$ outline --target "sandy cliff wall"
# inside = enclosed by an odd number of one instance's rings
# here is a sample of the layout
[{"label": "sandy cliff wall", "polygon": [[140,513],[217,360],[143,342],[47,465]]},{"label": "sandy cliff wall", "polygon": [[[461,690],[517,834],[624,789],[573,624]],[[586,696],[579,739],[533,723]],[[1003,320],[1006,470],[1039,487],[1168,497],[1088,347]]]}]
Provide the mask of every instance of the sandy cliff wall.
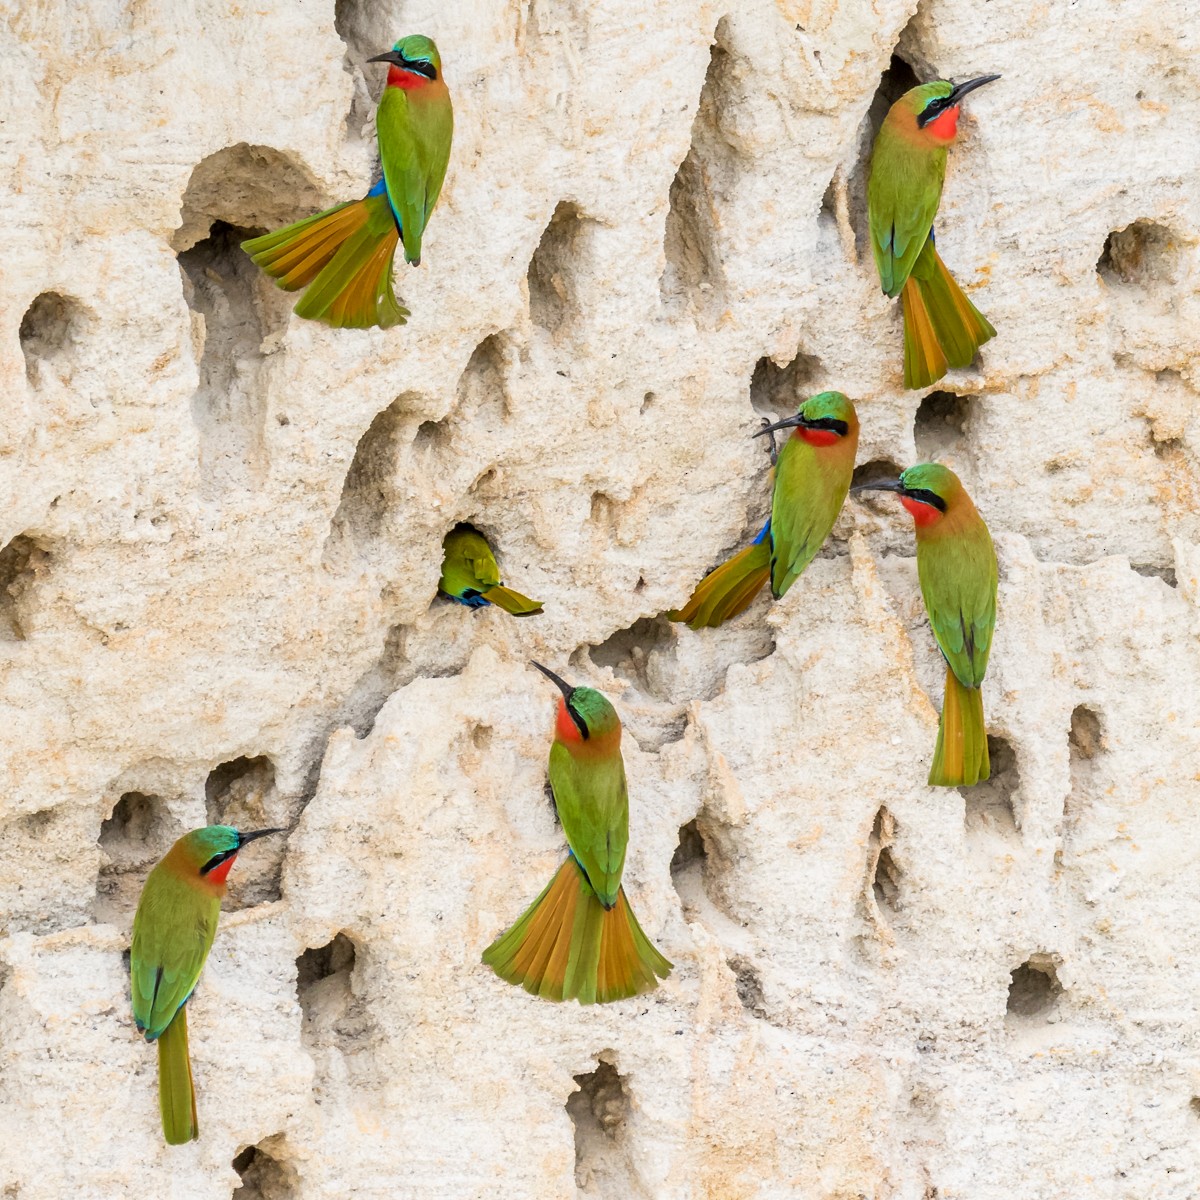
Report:
[{"label": "sandy cliff wall", "polygon": [[[0,1195],[28,1200],[103,1197],[730,1197],[1180,1200],[1200,1194],[1197,859],[1200,290],[1200,72],[1195,12],[1182,2],[854,1],[561,0],[29,3],[7,8],[1,72],[0,374]],[[826,386],[858,400],[864,464],[940,458],[958,469],[991,524],[1001,561],[1000,623],[985,692],[997,778],[965,796],[924,786],[942,679],[919,599],[909,522],[886,505],[849,505],[824,553],[786,598],[718,632],[690,633],[658,616],[762,522],[768,486],[757,421]],[[553,695],[528,658],[606,690],[624,715],[633,825],[627,884],[646,929],[677,967],[655,995],[598,1011],[540,1003],[491,976],[478,954],[545,883],[563,850],[543,784]],[[361,193],[374,169],[370,119],[382,72],[363,60],[415,30],[437,37],[457,110],[455,154],[421,267],[398,278],[413,321],[392,332],[339,332],[301,321],[235,250],[237,238]],[[913,76],[1004,73],[970,100],[937,228],[942,253],[1000,332],[977,364],[926,396],[901,390],[898,315],[879,293],[864,237],[865,154],[882,104]],[[123,952],[144,873],[179,833],[213,819],[291,829],[245,853],[191,1019],[202,1139],[170,1150],[159,1135],[153,1053],[131,1029]],[[488,532],[514,585],[548,603],[525,623],[435,601],[441,537],[459,519]]]}]

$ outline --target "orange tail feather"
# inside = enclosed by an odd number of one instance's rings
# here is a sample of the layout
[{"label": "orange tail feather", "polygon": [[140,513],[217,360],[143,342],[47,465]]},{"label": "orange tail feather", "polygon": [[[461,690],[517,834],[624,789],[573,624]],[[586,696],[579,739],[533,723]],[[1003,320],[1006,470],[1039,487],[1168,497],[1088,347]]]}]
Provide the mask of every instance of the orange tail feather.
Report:
[{"label": "orange tail feather", "polygon": [[567,859],[541,894],[514,925],[484,952],[483,959],[501,978],[539,996],[553,1000],[575,999],[584,1004],[604,1003],[633,996],[654,988],[671,971],[671,965],[648,941],[634,917],[622,889],[612,910],[605,910],[573,857]]},{"label": "orange tail feather", "polygon": [[765,540],[743,549],[704,577],[684,608],[667,612],[668,619],[687,623],[694,630],[706,627],[716,627],[747,609],[770,575],[770,544]]}]

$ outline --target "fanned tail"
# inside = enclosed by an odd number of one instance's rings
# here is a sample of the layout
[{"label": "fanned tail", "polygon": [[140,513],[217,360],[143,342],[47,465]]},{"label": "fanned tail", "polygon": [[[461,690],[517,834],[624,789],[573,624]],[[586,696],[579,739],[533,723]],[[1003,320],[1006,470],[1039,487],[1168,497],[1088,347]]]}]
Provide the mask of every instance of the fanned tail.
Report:
[{"label": "fanned tail", "polygon": [[294,309],[298,315],[341,328],[390,327],[404,323],[410,312],[397,302],[392,285],[393,259],[400,235],[385,194],[379,194],[337,206],[273,232],[242,243],[243,250],[286,291],[308,288]]},{"label": "fanned tail", "polygon": [[159,1080],[159,1095],[163,1129],[166,1142],[173,1145],[186,1143],[198,1137],[198,1125],[194,1085],[188,1048],[187,1009],[185,1004],[180,1006],[174,1018],[157,1040]]},{"label": "fanned tail", "polygon": [[496,605],[514,616],[525,616],[539,614],[544,610],[542,604],[500,584],[496,584],[486,590],[483,596],[488,602]]},{"label": "fanned tail", "polygon": [[933,763],[927,780],[930,786],[970,786],[990,778],[990,765],[981,689],[963,686],[949,666],[946,672],[945,693]]},{"label": "fanned tail", "polygon": [[655,949],[641,929],[621,888],[613,908],[606,911],[573,857],[568,857],[545,889],[508,932],[502,935],[484,953],[481,959],[503,979],[541,997],[553,1000],[576,999],[582,1004],[605,1003],[651,991],[673,966]]},{"label": "fanned tail", "polygon": [[698,585],[684,608],[667,612],[668,620],[685,622],[694,630],[706,627],[717,627],[746,609],[769,577],[771,550],[769,540],[764,539],[742,550],[709,573]]},{"label": "fanned tail", "polygon": [[905,386],[911,390],[926,387],[942,377],[950,367],[960,368],[970,366],[979,347],[995,336],[994,328],[965,295],[939,257],[931,234],[922,250],[903,289],[905,364]]}]

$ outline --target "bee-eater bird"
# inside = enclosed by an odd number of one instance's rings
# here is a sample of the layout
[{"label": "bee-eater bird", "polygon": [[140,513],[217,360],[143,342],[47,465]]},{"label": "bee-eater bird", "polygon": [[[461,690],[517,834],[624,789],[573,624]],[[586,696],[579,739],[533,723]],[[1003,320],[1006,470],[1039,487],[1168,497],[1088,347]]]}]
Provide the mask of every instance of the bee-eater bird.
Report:
[{"label": "bee-eater bird", "polygon": [[604,1003],[650,991],[673,967],[650,942],[638,924],[621,885],[628,838],[628,796],[620,746],[621,724],[614,707],[599,691],[584,687],[572,687],[536,661],[533,665],[561,689],[548,772],[557,810],[570,850],[557,874],[517,922],[482,954],[483,960],[503,979],[549,1000],[577,999],[581,1004]]},{"label": "bee-eater bird", "polygon": [[993,327],[964,294],[936,252],[933,225],[943,188],[948,146],[955,140],[963,96],[1000,76],[991,73],[957,85],[941,79],[913,88],[892,105],[874,142],[868,189],[869,229],[881,286],[890,298],[903,293],[905,387],[919,390],[941,378],[950,367],[969,367],[978,348],[996,334]]},{"label": "bee-eater bird", "polygon": [[142,891],[133,925],[130,968],[132,1004],[136,1025],[147,1041],[157,1041],[160,1105],[164,1135],[168,1144],[182,1144],[198,1137],[196,1103],[188,1046],[186,1007],[213,943],[227,877],[238,853],[248,842],[282,830],[270,828],[242,834],[230,826],[214,825],[192,831],[177,840],[168,853],[150,872]]},{"label": "bee-eater bird", "polygon": [[913,519],[917,548],[918,574],[925,607],[937,642],[947,663],[944,698],[937,743],[928,781],[931,786],[969,786],[989,778],[990,767],[981,691],[988,660],[996,617],[998,570],[994,547],[988,528],[958,477],[948,468],[935,462],[908,467],[897,480],[860,484],[854,491],[878,490],[896,492]]},{"label": "bee-eater bird", "polygon": [[829,534],[842,507],[852,478],[860,426],[853,403],[842,393],[830,391],[813,396],[792,416],[768,425],[753,435],[759,436],[790,427],[792,433],[775,459],[772,435],[772,455],[775,462],[771,517],[754,542],[709,573],[700,583],[683,609],[667,612],[669,620],[685,622],[693,629],[716,627],[745,610],[770,576],[772,595],[779,600],[809,564]]},{"label": "bee-eater bird", "polygon": [[392,50],[367,60],[389,63],[386,85],[377,110],[376,127],[383,177],[361,200],[344,203],[265,235],[242,243],[243,250],[286,291],[308,288],[295,307],[296,314],[340,328],[388,327],[404,323],[410,311],[398,304],[392,285],[393,259],[398,242],[403,242],[405,261],[415,266],[420,263],[422,237],[442,187],[452,143],[453,113],[436,44],[424,35],[411,35],[396,42]]},{"label": "bee-eater bird", "polygon": [[438,589],[456,601],[471,608],[478,608],[493,604],[515,616],[535,615],[543,611],[543,605],[501,584],[498,565],[486,538],[467,525],[458,525],[447,534],[443,542],[444,560]]}]

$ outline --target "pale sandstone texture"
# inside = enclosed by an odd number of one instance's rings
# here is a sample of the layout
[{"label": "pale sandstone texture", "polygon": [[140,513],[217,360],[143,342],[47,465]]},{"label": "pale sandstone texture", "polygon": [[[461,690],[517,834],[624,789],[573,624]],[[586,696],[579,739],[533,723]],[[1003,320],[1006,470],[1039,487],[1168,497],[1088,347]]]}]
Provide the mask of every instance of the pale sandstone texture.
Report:
[{"label": "pale sandstone texture", "polygon": [[[7,1198],[778,1198],[841,1200],[1188,1200],[1200,1194],[1200,889],[1196,829],[1199,753],[1200,38],[1194,5],[1160,0],[912,1],[312,0],[254,5],[25,0],[5,5],[0,55],[0,373],[0,1196]],[[919,599],[909,520],[888,500],[849,504],[823,554],[780,604],[763,600],[729,628],[696,634],[659,616],[762,523],[769,489],[758,422],[829,386],[856,399],[872,473],[935,456],[958,470],[991,525],[1001,562],[999,629],[984,691],[997,778],[967,794],[926,787],[943,676]],[[607,691],[623,716],[633,813],[626,887],[647,931],[677,967],[655,994],[598,1010],[541,1002],[496,980],[478,956],[548,880],[564,849],[544,786],[554,692],[528,659]],[[375,170],[371,116],[384,71],[364,59],[417,30],[437,38],[458,117],[454,155],[420,268],[397,275],[412,323],[390,332],[332,331],[301,320],[237,250],[237,239],[363,193]],[[937,227],[942,255],[1000,332],[975,364],[924,396],[902,391],[898,311],[879,292],[865,237],[866,151],[887,99],[919,77],[1003,73],[968,101]],[[190,1018],[202,1137],[183,1149],[161,1143],[153,1052],[133,1031],[123,953],[144,874],[178,834],[210,820],[290,828],[244,854]],[[435,599],[442,536],[462,519],[490,535],[509,582],[547,606],[523,622]]]}]

